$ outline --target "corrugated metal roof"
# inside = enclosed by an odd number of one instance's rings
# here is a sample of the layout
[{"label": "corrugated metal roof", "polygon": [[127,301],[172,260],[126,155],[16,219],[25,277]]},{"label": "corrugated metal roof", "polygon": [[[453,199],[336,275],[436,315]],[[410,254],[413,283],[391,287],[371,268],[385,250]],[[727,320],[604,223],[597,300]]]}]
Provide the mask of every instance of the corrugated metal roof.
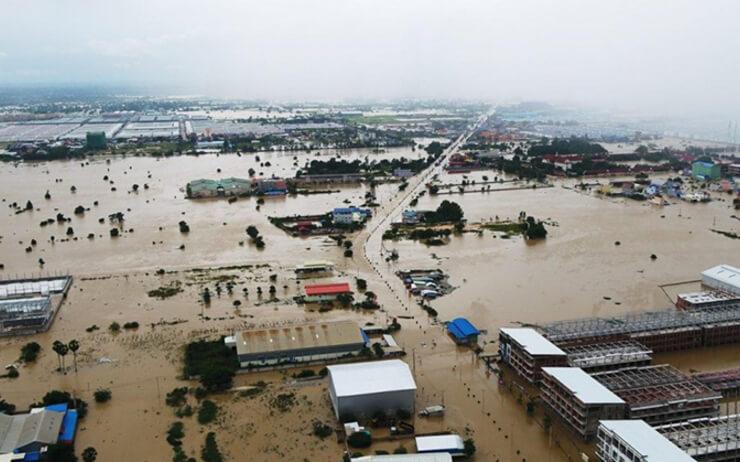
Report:
[{"label": "corrugated metal roof", "polygon": [[244,355],[280,351],[295,350],[331,346],[365,343],[361,328],[353,321],[330,322],[318,323],[263,329],[256,329],[235,333],[235,341],[238,355]]},{"label": "corrugated metal roof", "polygon": [[378,361],[336,365],[328,365],[329,375],[337,397],[355,396],[395,391],[416,390],[416,385],[408,365],[400,360],[389,360],[385,361]]},{"label": "corrugated metal roof", "polygon": [[471,323],[465,318],[459,317],[449,322],[447,326],[448,330],[458,339],[465,339],[466,337],[478,335],[480,334],[480,331]]},{"label": "corrugated metal roof", "polygon": [[624,401],[594,378],[581,369],[572,367],[542,367],[543,373],[553,377],[567,389],[571,391],[579,400],[585,404],[624,404]]},{"label": "corrugated metal roof", "polygon": [[351,289],[349,283],[333,283],[329,284],[323,284],[305,285],[305,292],[307,296],[328,295],[332,295],[342,293],[351,292]]},{"label": "corrugated metal roof", "polygon": [[637,452],[643,456],[645,462],[694,462],[694,459],[687,454],[645,422],[642,420],[602,420],[599,425],[616,435]]},{"label": "corrugated metal roof", "polygon": [[57,442],[64,416],[63,412],[52,411],[48,410],[41,410],[41,411],[10,416],[0,412],[0,453],[7,453],[23,447],[35,442],[39,442],[45,444],[53,444]]},{"label": "corrugated metal roof", "polygon": [[548,340],[538,332],[531,328],[501,328],[501,331],[520,344],[525,351],[532,355],[559,355],[566,356],[565,352]]}]

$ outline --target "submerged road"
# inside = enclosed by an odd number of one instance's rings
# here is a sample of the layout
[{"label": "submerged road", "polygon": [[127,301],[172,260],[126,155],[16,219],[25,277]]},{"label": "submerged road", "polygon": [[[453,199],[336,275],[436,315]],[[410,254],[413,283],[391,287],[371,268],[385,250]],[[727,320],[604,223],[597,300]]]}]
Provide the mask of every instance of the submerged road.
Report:
[{"label": "submerged road", "polygon": [[363,259],[357,264],[366,267],[361,269],[376,273],[399,304],[397,308],[393,309],[387,304],[381,304],[386,312],[392,316],[403,314],[410,314],[409,307],[402,297],[405,293],[396,288],[395,276],[387,266],[383,266],[385,259],[382,235],[394,218],[407,206],[411,199],[424,190],[428,181],[435,175],[441,172],[449,160],[449,156],[457,151],[460,146],[464,145],[467,141],[492,113],[486,113],[449,145],[443,153],[444,158],[437,161],[410,181],[408,186],[404,191],[400,191],[386,204],[375,210],[372,225],[361,232],[356,238],[355,247],[361,243],[363,251]]}]

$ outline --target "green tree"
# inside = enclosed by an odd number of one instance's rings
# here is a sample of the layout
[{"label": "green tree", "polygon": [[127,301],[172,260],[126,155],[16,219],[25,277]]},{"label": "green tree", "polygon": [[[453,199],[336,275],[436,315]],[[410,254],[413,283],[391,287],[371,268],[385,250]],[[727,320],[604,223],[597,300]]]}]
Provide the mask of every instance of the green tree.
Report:
[{"label": "green tree", "polygon": [[42,346],[35,342],[31,342],[24,345],[21,349],[21,353],[20,360],[26,363],[35,362],[40,351]]},{"label": "green tree", "polygon": [[48,446],[46,455],[46,459],[50,462],[77,462],[77,457],[75,456],[73,447],[69,445],[63,444],[53,444]]},{"label": "green tree", "polygon": [[464,441],[464,454],[469,457],[475,454],[476,450],[476,447],[473,438],[469,438]]},{"label": "green tree", "polygon": [[206,437],[204,446],[201,451],[201,457],[204,462],[222,462],[223,458],[218,448],[217,443],[215,437],[215,433],[209,432]]},{"label": "green tree", "polygon": [[97,389],[94,393],[94,398],[96,402],[100,403],[104,403],[110,400],[112,396],[110,389]]},{"label": "green tree", "polygon": [[84,462],[95,462],[96,459],[98,454],[95,448],[91,447],[88,447],[83,450],[82,454],[82,458]]}]

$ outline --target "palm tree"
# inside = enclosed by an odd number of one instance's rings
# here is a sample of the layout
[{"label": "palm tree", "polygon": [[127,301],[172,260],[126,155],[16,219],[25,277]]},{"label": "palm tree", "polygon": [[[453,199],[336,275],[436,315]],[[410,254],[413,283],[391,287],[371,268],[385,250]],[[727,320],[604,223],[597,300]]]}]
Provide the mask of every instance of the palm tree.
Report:
[{"label": "palm tree", "polygon": [[58,357],[59,366],[58,370],[61,370],[62,366],[61,361],[61,350],[65,345],[60,341],[58,340],[53,342],[52,348],[55,353],[57,353]]},{"label": "palm tree", "polygon": [[73,339],[68,343],[68,347],[69,349],[73,354],[74,360],[74,364],[75,372],[77,372],[76,353],[79,350],[80,346],[79,342],[75,339]]},{"label": "palm tree", "polygon": [[65,344],[63,342],[59,348],[58,354],[61,356],[63,373],[64,372],[66,375],[65,357],[68,352],[69,352],[69,347]]}]

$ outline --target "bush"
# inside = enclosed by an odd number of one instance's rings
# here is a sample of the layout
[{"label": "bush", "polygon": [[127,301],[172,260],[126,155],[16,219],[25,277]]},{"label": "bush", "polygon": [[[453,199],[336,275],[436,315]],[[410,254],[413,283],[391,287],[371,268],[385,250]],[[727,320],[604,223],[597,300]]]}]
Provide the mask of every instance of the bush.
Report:
[{"label": "bush", "polygon": [[31,342],[24,345],[21,349],[21,353],[20,360],[26,363],[35,362],[39,353],[41,349],[40,345],[35,342]]},{"label": "bush", "polygon": [[139,323],[136,321],[132,321],[134,322],[128,322],[124,323],[123,328],[128,330],[131,329],[138,329],[139,327]]},{"label": "bush", "polygon": [[110,400],[112,396],[111,390],[107,389],[99,389],[94,392],[94,398],[97,403],[104,403]]},{"label": "bush", "polygon": [[113,333],[116,333],[120,331],[121,327],[119,323],[114,321],[109,326],[109,331]]},{"label": "bush", "polygon": [[365,279],[357,278],[356,281],[357,286],[358,290],[366,290],[367,288],[367,282]]},{"label": "bush", "polygon": [[302,370],[298,373],[293,375],[294,378],[307,378],[316,376],[316,372],[314,370],[310,369],[306,369]]},{"label": "bush", "polygon": [[476,450],[476,447],[472,438],[469,438],[464,441],[464,454],[469,457],[475,454]]},{"label": "bush", "polygon": [[343,254],[345,258],[352,258],[353,256],[353,250],[351,249],[346,249]]},{"label": "bush", "polygon": [[204,400],[201,405],[198,411],[197,419],[200,424],[204,425],[209,423],[213,421],[217,417],[218,411],[218,406],[213,402],[209,400]]},{"label": "bush", "polygon": [[316,420],[313,424],[313,434],[321,439],[325,439],[333,434],[333,430],[330,426]]},{"label": "bush", "polygon": [[222,462],[223,458],[219,450],[215,439],[215,435],[213,432],[209,432],[206,437],[205,443],[201,451],[201,457],[204,462]]},{"label": "bush", "polygon": [[175,388],[170,392],[167,393],[165,401],[168,406],[176,407],[180,407],[186,403],[187,394],[188,390],[187,387],[178,387],[180,388]]},{"label": "bush", "polygon": [[348,437],[347,442],[351,447],[356,448],[365,448],[369,447],[372,443],[372,439],[371,435],[367,432],[355,432]]},{"label": "bush", "polygon": [[183,443],[181,441],[184,436],[184,426],[182,422],[179,421],[172,423],[170,427],[167,432],[167,442],[172,446],[179,446]]}]

